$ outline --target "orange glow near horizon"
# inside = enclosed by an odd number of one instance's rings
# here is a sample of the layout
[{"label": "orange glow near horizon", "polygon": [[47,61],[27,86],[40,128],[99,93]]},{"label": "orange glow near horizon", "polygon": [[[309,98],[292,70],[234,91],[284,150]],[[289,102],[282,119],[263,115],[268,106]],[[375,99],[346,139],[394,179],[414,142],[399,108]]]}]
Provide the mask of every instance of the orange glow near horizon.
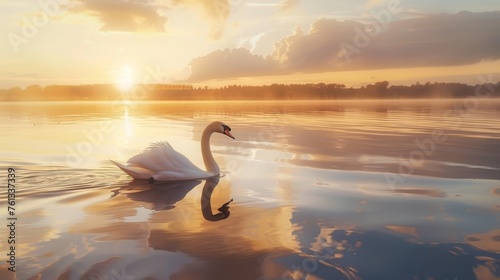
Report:
[{"label": "orange glow near horizon", "polygon": [[[193,83],[193,86],[198,87],[202,86],[217,87],[236,84],[241,85],[269,85],[275,83],[293,84],[310,83],[335,83],[344,84],[349,87],[359,87],[364,85],[381,81],[388,81],[392,84],[403,85],[410,85],[418,82],[422,83],[431,82],[455,82],[471,84],[478,84],[483,82],[478,79],[481,76],[492,74],[499,74],[500,64],[500,60],[468,65],[440,67],[402,68],[346,71],[327,72],[317,73],[297,73],[285,75],[260,76],[250,77],[240,77],[231,79],[217,80],[213,80],[197,83]],[[469,80],[462,78],[465,76],[470,76]]]}]

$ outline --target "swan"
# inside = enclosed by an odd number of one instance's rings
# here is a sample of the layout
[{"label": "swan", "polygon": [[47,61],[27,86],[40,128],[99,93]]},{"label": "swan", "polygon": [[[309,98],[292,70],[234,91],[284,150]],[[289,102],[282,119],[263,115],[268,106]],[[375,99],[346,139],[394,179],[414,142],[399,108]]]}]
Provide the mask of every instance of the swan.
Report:
[{"label": "swan", "polygon": [[220,175],[220,170],[218,165],[214,159],[210,147],[210,138],[212,133],[221,133],[233,139],[236,139],[230,134],[231,128],[222,122],[217,121],[210,124],[204,129],[201,139],[201,149],[206,172],[195,165],[186,157],[172,148],[168,142],[159,142],[153,143],[141,153],[132,157],[127,161],[128,165],[124,165],[114,161],[109,160],[134,179],[148,179],[151,184],[157,181],[175,181],[201,179],[209,178]]}]

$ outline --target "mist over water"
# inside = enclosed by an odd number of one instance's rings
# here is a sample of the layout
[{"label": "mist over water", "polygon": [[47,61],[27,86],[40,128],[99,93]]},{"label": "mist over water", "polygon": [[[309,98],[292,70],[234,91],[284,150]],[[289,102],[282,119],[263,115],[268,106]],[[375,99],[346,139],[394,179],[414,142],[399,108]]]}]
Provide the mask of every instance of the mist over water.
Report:
[{"label": "mist over water", "polygon": [[[473,105],[461,100],[214,102],[82,102],[0,103],[0,164],[6,177],[8,167],[16,169],[17,263],[17,279],[481,279],[500,279],[500,99],[479,99]],[[214,133],[211,140],[212,151],[224,175],[218,180],[150,184],[132,180],[108,160],[123,162],[156,141],[166,141],[201,168],[203,164],[200,148],[201,133],[206,125],[217,119],[229,125],[236,141]],[[0,279],[14,279],[3,260],[0,266]],[[6,205],[7,189],[1,188],[2,205]],[[0,227],[0,236],[8,236],[7,227]],[[9,244],[2,240],[0,247],[3,253]],[[233,198],[226,209],[218,210]]]}]

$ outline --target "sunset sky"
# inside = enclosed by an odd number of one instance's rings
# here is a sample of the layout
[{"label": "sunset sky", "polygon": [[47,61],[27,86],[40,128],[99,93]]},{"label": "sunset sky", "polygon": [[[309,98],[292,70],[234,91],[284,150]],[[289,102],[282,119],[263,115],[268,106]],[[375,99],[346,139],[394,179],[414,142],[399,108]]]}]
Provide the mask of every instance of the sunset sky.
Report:
[{"label": "sunset sky", "polygon": [[111,83],[126,87],[136,83],[188,83],[198,85],[255,84],[317,82],[340,83],[356,86],[376,81],[387,80],[394,84],[434,81],[478,83],[478,75],[492,74],[494,81],[500,80],[500,0],[459,1],[455,0],[400,0],[341,0],[137,0],[133,1],[117,0],[1,0],[0,5],[0,33],[4,34],[0,44],[0,88],[29,85]]}]

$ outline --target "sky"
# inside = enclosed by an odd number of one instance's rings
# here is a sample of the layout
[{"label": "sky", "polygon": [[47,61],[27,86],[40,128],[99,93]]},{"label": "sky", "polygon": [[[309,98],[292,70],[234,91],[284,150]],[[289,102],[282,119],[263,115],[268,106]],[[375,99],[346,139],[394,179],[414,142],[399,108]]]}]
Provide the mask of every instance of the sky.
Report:
[{"label": "sky", "polygon": [[393,84],[406,84],[431,81],[479,83],[479,76],[491,76],[494,82],[500,80],[500,0],[349,0],[96,0],[0,0],[0,33],[4,35],[0,41],[0,88],[25,87],[29,85],[113,83],[126,89],[136,83],[177,83],[213,86],[236,84],[307,83],[340,83],[355,86],[386,80]]}]

